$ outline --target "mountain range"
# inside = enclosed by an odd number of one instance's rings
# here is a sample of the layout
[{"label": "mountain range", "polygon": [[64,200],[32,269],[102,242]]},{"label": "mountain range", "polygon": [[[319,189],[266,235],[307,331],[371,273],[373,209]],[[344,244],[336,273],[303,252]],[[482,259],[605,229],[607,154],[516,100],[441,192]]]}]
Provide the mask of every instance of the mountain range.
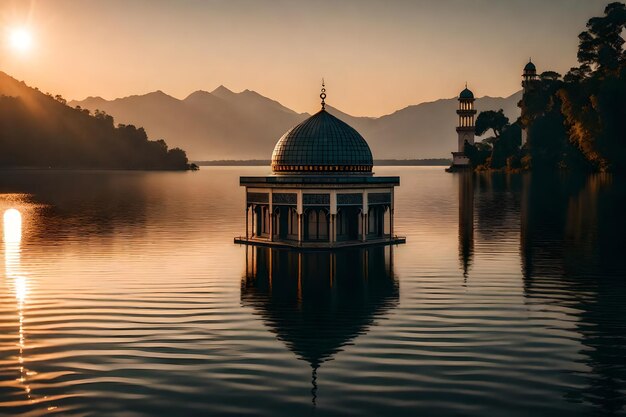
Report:
[{"label": "mountain range", "polygon": [[[285,131],[309,117],[309,113],[298,113],[271,99],[249,90],[237,93],[221,86],[210,92],[199,90],[181,100],[159,91],[110,100],[99,97],[89,97],[83,100],[69,102],[69,106],[79,106],[84,109],[104,111],[115,118],[116,123],[131,124],[143,127],[151,138],[164,138],[170,146],[183,148],[191,160],[224,160],[269,159],[275,144]],[[409,106],[382,117],[355,117],[327,105],[327,110],[358,130],[368,142],[376,159],[447,158],[456,146],[457,98],[450,98]],[[521,98],[521,90],[506,98],[484,96],[477,99],[475,105],[477,111],[502,109],[513,123],[519,115],[517,104]]]}]

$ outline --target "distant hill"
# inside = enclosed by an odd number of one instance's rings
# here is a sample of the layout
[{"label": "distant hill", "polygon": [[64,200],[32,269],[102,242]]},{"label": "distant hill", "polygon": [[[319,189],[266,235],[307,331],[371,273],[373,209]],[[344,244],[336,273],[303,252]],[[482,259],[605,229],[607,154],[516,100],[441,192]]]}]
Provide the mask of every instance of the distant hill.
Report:
[{"label": "distant hill", "polygon": [[[119,123],[135,123],[144,127],[151,136],[166,138],[171,145],[185,148],[192,160],[229,160],[268,159],[276,142],[284,132],[310,115],[295,112],[275,101],[249,90],[237,93],[222,86],[211,92],[196,91],[181,101],[160,91],[138,96],[132,96],[108,101],[98,97],[90,97],[81,101],[73,101],[68,104],[93,110],[100,109],[113,116]],[[354,127],[366,138],[376,159],[447,158],[456,145],[457,99],[451,98],[407,107],[382,117],[353,117],[327,105],[328,111]],[[519,116],[518,102],[521,98],[521,91],[507,98],[482,97],[477,100],[476,107],[479,111],[503,108],[507,116],[513,121]]]},{"label": "distant hill", "polygon": [[186,149],[190,157],[197,159],[266,159],[278,138],[290,127],[306,118],[307,114],[298,114],[274,101],[248,90],[239,93],[235,93],[222,86],[211,92],[196,91],[181,101],[160,91],[140,96],[132,96],[109,101],[96,97],[90,97],[82,101],[71,101],[70,105],[94,110],[99,109],[113,116],[118,123],[132,123],[144,126],[150,136],[164,138],[171,144]]},{"label": "distant hill", "polygon": [[127,169],[162,169],[183,170],[189,168],[185,152],[180,149],[169,149],[164,140],[150,141],[143,129],[128,125],[116,127],[111,116],[99,112],[93,115],[87,110],[76,109],[68,106],[60,96],[53,97],[28,86],[0,71],[0,167],[76,168]]}]

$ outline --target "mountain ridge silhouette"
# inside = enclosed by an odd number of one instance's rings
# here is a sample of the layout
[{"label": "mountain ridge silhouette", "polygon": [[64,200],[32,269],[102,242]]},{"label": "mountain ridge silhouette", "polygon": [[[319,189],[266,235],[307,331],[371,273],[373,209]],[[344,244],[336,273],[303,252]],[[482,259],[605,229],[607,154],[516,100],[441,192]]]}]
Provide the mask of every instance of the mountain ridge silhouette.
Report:
[{"label": "mountain ridge silhouette", "polygon": [[[248,89],[236,93],[221,84],[212,91],[196,90],[181,100],[160,91],[109,100],[98,97],[70,101],[68,105],[104,111],[114,117],[117,123],[132,124],[143,126],[151,137],[165,139],[170,145],[185,149],[191,160],[228,160],[269,159],[276,142],[289,129],[309,117],[310,113],[299,113],[270,98]],[[456,146],[457,98],[444,98],[433,101],[410,105],[389,114],[378,117],[351,116],[327,103],[326,109],[358,130],[368,142],[376,159],[447,158]],[[521,90],[507,97],[481,97],[476,100],[477,111],[502,109],[513,123],[519,115],[518,102],[521,98]]]}]

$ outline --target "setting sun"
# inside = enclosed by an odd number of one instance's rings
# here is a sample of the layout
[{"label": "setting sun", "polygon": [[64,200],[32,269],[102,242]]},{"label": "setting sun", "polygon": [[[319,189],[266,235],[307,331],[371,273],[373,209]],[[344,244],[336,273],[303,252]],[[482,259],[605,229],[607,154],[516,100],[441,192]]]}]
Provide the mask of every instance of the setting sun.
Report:
[{"label": "setting sun", "polygon": [[11,30],[9,36],[9,42],[11,47],[15,50],[21,53],[26,52],[31,49],[33,40],[31,32],[24,28],[16,28]]}]

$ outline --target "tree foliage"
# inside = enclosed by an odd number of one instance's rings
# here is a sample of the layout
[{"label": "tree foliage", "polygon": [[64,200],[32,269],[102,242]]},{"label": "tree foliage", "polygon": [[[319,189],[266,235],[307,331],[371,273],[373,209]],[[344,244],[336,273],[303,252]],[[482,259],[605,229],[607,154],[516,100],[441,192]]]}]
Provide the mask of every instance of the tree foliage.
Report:
[{"label": "tree foliage", "polygon": [[480,167],[486,165],[487,161],[491,154],[492,149],[491,146],[484,146],[482,143],[470,144],[465,140],[464,147],[464,154],[469,158],[470,162],[473,167]]},{"label": "tree foliage", "polygon": [[473,145],[466,143],[464,151],[473,166],[479,168],[493,169],[518,168],[520,159],[519,152],[521,141],[521,129],[518,123],[511,125],[508,119],[501,108],[499,111],[484,111],[479,114],[476,121],[476,135],[481,136],[488,131],[492,130],[495,136],[487,138]]},{"label": "tree foliage", "polygon": [[490,161],[490,167],[494,169],[513,168],[517,168],[518,163],[512,163],[512,161],[519,161],[519,151],[521,143],[521,129],[518,123],[512,125],[508,125],[499,138],[494,143]]},{"label": "tree foliage", "polygon": [[113,118],[104,112],[96,110],[93,116],[88,110],[68,107],[61,96],[46,95],[17,82],[4,74],[0,74],[0,88],[12,91],[12,96],[0,95],[0,167],[32,167],[126,169],[157,169],[182,170],[190,168],[184,151],[177,148],[169,150],[164,140],[150,141],[144,129],[129,125],[115,126]]},{"label": "tree foliage", "polygon": [[615,71],[623,64],[624,58],[624,51],[623,47],[625,42],[622,36],[623,31],[626,24],[626,6],[622,3],[618,2],[614,2],[607,5],[604,11],[604,16],[589,19],[586,26],[587,30],[583,32],[579,35],[579,47],[577,57],[585,72],[592,71],[597,71],[601,74]]},{"label": "tree foliage", "polygon": [[528,130],[527,161],[533,168],[548,168],[593,169],[601,171],[626,170],[626,135],[623,125],[626,120],[626,54],[622,35],[626,29],[626,4],[615,2],[606,6],[604,16],[588,19],[587,30],[579,34],[578,67],[572,68],[561,80],[558,74],[548,71],[542,73],[539,79],[529,84],[520,105],[522,109],[520,124]]},{"label": "tree foliage", "polygon": [[476,120],[475,125],[475,131],[476,135],[481,136],[490,129],[494,132],[494,136],[497,138],[499,137],[505,127],[509,125],[509,120],[504,114],[503,109],[497,111],[484,111],[480,113]]}]

